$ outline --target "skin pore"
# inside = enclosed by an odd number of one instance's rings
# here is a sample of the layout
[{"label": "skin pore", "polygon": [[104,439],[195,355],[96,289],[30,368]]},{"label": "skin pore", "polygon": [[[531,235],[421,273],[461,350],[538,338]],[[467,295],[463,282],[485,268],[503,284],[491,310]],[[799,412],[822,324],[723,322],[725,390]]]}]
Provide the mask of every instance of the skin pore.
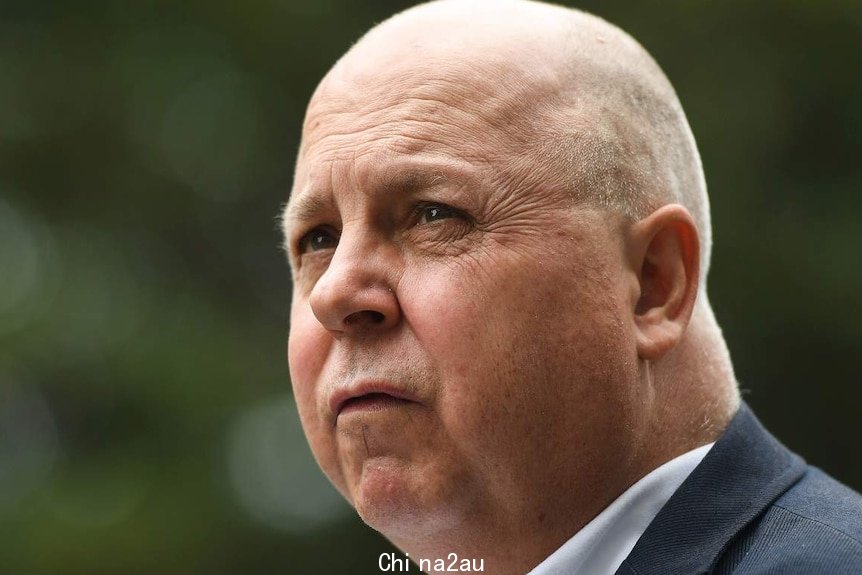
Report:
[{"label": "skin pore", "polygon": [[365,520],[413,558],[445,558],[448,553],[485,560],[487,573],[524,573],[543,560],[639,478],[675,456],[716,439],[739,404],[730,361],[703,287],[710,249],[708,206],[697,151],[673,89],[643,49],[616,27],[578,12],[528,1],[467,1],[432,2],[402,13],[372,30],[337,63],[316,90],[307,112],[292,194],[283,220],[294,283],[288,351],[292,381],[302,423],[320,467]]}]

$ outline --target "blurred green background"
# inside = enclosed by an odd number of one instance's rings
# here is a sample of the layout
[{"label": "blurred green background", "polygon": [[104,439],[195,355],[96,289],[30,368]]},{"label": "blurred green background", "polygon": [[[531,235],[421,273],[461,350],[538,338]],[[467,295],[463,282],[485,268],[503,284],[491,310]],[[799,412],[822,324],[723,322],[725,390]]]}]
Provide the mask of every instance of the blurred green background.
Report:
[{"label": "blurred green background", "polygon": [[[356,519],[314,466],[297,421],[285,361],[290,285],[275,219],[289,188],[304,106],[320,76],[363,31],[409,3],[384,0],[124,2],[5,1],[0,9],[0,574],[163,574],[376,573],[376,558],[388,545]],[[862,323],[862,4],[857,0],[761,0],[633,2],[592,0],[576,4],[623,26],[652,52],[676,86],[699,142],[711,192],[716,237],[710,296],[728,340],[746,398],[773,432],[811,461],[852,486],[862,488],[860,448]]]}]

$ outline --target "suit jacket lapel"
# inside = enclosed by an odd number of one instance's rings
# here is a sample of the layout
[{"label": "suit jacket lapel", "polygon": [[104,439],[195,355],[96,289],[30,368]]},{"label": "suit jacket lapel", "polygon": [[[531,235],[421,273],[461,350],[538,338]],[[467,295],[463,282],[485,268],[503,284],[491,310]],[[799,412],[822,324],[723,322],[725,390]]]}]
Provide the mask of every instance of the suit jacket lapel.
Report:
[{"label": "suit jacket lapel", "polygon": [[708,573],[734,536],[754,519],[804,474],[807,465],[802,459],[788,450],[766,431],[744,402],[725,432],[703,460],[661,510],[617,571],[617,575],[655,575]]}]

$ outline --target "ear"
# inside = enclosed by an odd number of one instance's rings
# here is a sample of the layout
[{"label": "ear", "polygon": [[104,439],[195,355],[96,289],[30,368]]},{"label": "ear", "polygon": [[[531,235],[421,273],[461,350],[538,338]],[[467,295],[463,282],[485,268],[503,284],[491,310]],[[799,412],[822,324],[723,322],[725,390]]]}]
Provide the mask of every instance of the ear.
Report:
[{"label": "ear", "polygon": [[699,236],[692,217],[686,208],[676,203],[662,207],[632,226],[627,240],[630,262],[637,278],[637,289],[633,299],[637,350],[640,358],[653,361],[657,360],[678,344],[682,338],[690,319],[699,288],[700,258]]}]

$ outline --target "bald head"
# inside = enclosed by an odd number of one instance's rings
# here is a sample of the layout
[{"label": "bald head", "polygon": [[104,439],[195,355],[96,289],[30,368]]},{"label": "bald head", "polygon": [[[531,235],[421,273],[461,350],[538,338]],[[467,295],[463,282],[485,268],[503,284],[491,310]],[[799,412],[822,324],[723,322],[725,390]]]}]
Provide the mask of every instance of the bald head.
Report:
[{"label": "bald head", "polygon": [[633,39],[601,19],[576,11],[525,0],[449,0],[420,5],[370,30],[327,74],[309,104],[285,228],[294,281],[289,348],[291,378],[304,427],[320,466],[368,523],[413,556],[444,557],[450,552],[488,559],[489,573],[526,573],[641,476],[673,457],[715,439],[735,408],[734,382],[726,349],[702,289],[709,251],[709,217],[704,183],[694,142],[675,93],[657,65]]},{"label": "bald head", "polygon": [[431,100],[449,97],[481,111],[489,136],[501,144],[501,153],[512,154],[514,169],[536,185],[550,181],[567,187],[575,202],[590,202],[638,220],[665,204],[678,203],[687,208],[695,220],[700,238],[702,291],[705,286],[711,250],[711,228],[708,199],[700,159],[693,136],[674,89],[650,55],[628,34],[602,19],[574,9],[527,0],[439,0],[408,9],[370,30],[333,68],[316,91],[306,124],[307,128],[321,109],[314,104],[335,99],[390,98],[395,95]]}]

